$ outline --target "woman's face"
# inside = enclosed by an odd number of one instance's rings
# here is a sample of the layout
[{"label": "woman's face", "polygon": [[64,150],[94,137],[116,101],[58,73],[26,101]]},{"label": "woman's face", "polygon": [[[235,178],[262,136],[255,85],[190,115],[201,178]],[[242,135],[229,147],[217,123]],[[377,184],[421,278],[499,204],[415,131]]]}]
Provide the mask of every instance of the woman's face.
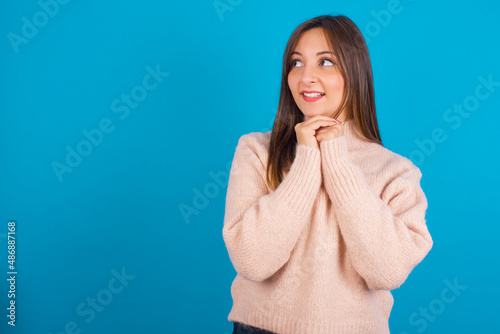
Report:
[{"label": "woman's face", "polygon": [[[288,84],[297,105],[307,119],[317,115],[322,115],[332,117],[334,113],[340,105],[344,90],[344,82],[338,60],[334,53],[329,46],[322,28],[315,28],[305,32],[302,34],[292,55],[292,67],[288,75]],[[338,118],[340,121],[344,121],[344,110]]]}]

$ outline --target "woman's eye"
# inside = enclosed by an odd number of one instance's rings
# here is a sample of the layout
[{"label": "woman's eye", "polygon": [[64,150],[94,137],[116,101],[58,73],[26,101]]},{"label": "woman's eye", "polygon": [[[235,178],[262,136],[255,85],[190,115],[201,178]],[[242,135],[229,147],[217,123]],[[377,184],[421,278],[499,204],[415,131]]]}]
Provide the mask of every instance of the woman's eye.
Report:
[{"label": "woman's eye", "polygon": [[293,67],[297,67],[297,64],[299,64],[299,66],[302,66],[302,64],[300,60],[296,59],[294,60],[292,60],[291,66]]},{"label": "woman's eye", "polygon": [[334,65],[333,61],[332,61],[329,59],[322,59],[321,62],[322,65],[327,66],[332,66]]}]

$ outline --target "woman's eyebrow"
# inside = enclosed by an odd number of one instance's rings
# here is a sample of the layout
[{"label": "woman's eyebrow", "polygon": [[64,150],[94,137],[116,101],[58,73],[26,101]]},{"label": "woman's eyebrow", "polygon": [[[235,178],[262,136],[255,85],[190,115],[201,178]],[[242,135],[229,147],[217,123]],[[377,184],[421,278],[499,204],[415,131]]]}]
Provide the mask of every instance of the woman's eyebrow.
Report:
[{"label": "woman's eyebrow", "polygon": [[[317,56],[324,54],[331,54],[335,56],[337,56],[336,53],[335,53],[331,51],[321,51],[317,53]],[[296,54],[300,56],[302,56],[302,53],[298,52],[299,51],[295,51],[291,53],[293,54],[292,55]]]}]

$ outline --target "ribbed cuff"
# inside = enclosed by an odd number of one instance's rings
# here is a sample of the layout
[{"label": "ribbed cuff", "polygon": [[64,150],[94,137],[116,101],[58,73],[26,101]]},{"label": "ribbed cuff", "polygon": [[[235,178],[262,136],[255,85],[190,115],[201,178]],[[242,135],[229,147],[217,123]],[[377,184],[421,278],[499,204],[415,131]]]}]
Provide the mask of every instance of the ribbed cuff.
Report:
[{"label": "ribbed cuff", "polygon": [[302,144],[296,145],[296,154],[290,170],[276,190],[277,197],[287,205],[292,210],[297,214],[303,216],[311,209],[322,182],[321,175],[321,155],[319,149]]},{"label": "ribbed cuff", "polygon": [[366,190],[365,176],[359,168],[351,162],[348,153],[348,145],[346,136],[342,136],[320,142],[321,156],[322,172],[326,186],[332,185],[334,199],[332,198],[337,206],[342,206],[342,204],[355,198]]}]

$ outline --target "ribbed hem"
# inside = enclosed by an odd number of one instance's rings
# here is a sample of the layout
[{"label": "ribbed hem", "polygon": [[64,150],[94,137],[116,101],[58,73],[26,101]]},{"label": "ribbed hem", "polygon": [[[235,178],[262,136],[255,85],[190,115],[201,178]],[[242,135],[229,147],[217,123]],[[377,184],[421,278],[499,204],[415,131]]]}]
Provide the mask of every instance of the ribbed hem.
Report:
[{"label": "ribbed hem", "polygon": [[273,316],[270,314],[279,314],[280,310],[272,310],[271,313],[264,314],[259,312],[254,312],[242,315],[232,314],[228,315],[228,321],[237,321],[280,334],[372,334],[390,334],[388,323],[388,319],[380,318],[380,321],[369,321],[357,318],[347,319],[341,322],[341,323],[326,319],[318,319],[311,321],[306,321],[296,318],[291,318],[279,316]]},{"label": "ribbed hem", "polygon": [[320,142],[321,153],[322,173],[325,179],[325,183],[333,185],[333,194],[330,194],[336,205],[341,206],[344,202],[352,200],[358,196],[366,190],[366,183],[364,179],[364,175],[358,167],[349,160],[347,139],[344,135],[336,138]]},{"label": "ribbed hem", "polygon": [[282,201],[295,213],[300,216],[307,214],[311,209],[322,182],[321,175],[321,157],[319,149],[301,144],[296,145],[296,156],[288,173],[276,190],[276,196]]}]

